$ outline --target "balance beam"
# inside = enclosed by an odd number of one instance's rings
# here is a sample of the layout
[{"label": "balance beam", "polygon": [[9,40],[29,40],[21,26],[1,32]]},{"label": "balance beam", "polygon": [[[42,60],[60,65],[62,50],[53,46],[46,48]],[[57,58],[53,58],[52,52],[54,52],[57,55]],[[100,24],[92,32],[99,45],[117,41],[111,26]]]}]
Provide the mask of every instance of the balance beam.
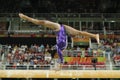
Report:
[{"label": "balance beam", "polygon": [[0,70],[0,78],[120,78],[120,71],[118,70],[61,70],[57,71],[53,70]]}]

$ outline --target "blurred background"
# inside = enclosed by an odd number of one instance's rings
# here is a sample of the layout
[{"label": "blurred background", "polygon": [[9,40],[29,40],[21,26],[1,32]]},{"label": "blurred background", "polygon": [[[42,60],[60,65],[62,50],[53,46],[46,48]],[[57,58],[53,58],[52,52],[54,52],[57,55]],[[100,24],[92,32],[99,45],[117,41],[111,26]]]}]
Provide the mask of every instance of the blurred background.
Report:
[{"label": "blurred background", "polygon": [[0,0],[0,5],[1,5],[0,9],[0,13],[16,13],[20,12],[25,13],[35,13],[33,12],[38,13],[119,13],[120,11],[120,0],[58,0],[60,1],[56,0],[8,0],[10,1],[6,0]]},{"label": "blurred background", "polygon": [[[69,35],[68,42],[68,46],[64,55],[63,56],[65,61],[64,62],[67,67],[63,67],[64,70],[94,70],[93,62],[94,63],[95,62],[97,66],[96,69],[99,70],[120,70],[120,0],[0,0],[0,69],[3,70],[50,70],[51,63],[52,59],[51,58],[51,53],[47,50],[51,50],[52,46],[56,44],[56,41],[55,32],[47,28],[42,27],[20,19],[18,15],[18,13],[23,13],[31,17],[38,19],[45,19],[50,20],[56,22],[61,22],[65,24],[69,25],[76,29],[93,33],[98,34],[100,34],[100,42],[103,43],[99,46],[97,46],[95,39],[91,39],[91,43],[88,38],[80,37],[73,44],[70,36]],[[82,78],[56,79],[49,79],[27,78],[25,79],[15,78],[11,80],[83,80]],[[112,79],[108,78],[104,79],[96,78],[98,79],[83,78],[86,80],[120,80],[120,79]],[[97,61],[93,61],[93,57],[95,54],[97,57]],[[6,78],[0,79],[1,80],[10,80],[12,79]],[[70,67],[68,66],[71,65]]]}]

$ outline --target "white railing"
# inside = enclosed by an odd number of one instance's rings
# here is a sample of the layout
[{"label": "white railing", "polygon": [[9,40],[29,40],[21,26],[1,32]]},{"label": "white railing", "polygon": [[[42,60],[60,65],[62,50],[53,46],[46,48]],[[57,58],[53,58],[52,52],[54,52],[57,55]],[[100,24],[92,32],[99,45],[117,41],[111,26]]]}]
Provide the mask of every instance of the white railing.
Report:
[{"label": "white railing", "polygon": [[[51,34],[55,32],[51,30],[0,30],[0,32],[3,32],[3,34],[7,34],[8,32],[11,33],[9,32],[18,33],[41,33],[42,32],[47,33],[51,33]],[[109,30],[108,32],[107,30],[107,34],[120,34],[120,30]],[[103,30],[87,30],[87,32],[96,33],[103,34]]]},{"label": "white railing", "polygon": [[[112,65],[96,65],[96,67],[92,65],[62,65],[61,68],[61,70],[120,70],[120,65],[118,66],[113,65],[115,66],[112,66],[112,69],[111,66]],[[9,65],[3,65],[0,69],[3,70],[50,70],[55,68],[55,65],[21,65],[17,66]]]},{"label": "white railing", "polygon": [[[93,18],[91,17],[96,18],[120,18],[120,13],[26,13],[27,15],[35,17],[49,17],[47,18],[52,17],[54,17],[59,18],[57,17],[62,18],[68,18],[72,17],[76,18],[74,17],[79,18]],[[0,13],[0,17],[18,17],[18,13]]]}]

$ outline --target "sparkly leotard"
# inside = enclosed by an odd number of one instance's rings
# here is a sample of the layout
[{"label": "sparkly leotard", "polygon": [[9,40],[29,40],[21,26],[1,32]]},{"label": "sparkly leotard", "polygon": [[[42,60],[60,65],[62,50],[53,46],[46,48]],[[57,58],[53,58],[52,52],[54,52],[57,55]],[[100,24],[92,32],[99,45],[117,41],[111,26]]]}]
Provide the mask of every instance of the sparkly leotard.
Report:
[{"label": "sparkly leotard", "polygon": [[63,63],[63,59],[62,50],[66,48],[67,44],[67,35],[65,30],[64,25],[61,25],[61,27],[59,31],[57,33],[57,39],[56,37],[57,41],[57,45],[56,43],[57,51],[58,54],[60,59],[60,63]]}]

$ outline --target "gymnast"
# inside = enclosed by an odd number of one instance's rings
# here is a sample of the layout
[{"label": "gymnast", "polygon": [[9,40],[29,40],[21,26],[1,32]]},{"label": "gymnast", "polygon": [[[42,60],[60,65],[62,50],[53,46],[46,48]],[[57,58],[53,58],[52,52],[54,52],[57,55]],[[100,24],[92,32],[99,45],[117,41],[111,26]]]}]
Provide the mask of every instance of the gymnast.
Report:
[{"label": "gymnast", "polygon": [[73,28],[73,27],[60,23],[53,22],[48,20],[41,20],[35,19],[21,13],[19,13],[19,17],[22,19],[26,20],[33,23],[37,25],[41,25],[45,27],[49,28],[55,31],[56,31],[56,47],[58,55],[60,60],[59,63],[62,64],[63,63],[63,59],[62,52],[67,46],[67,34],[71,35],[72,36],[80,36],[78,35],[82,36],[86,36],[91,38],[95,38],[98,44],[99,44],[99,34],[94,34],[83,31],[79,31],[79,30]]}]

